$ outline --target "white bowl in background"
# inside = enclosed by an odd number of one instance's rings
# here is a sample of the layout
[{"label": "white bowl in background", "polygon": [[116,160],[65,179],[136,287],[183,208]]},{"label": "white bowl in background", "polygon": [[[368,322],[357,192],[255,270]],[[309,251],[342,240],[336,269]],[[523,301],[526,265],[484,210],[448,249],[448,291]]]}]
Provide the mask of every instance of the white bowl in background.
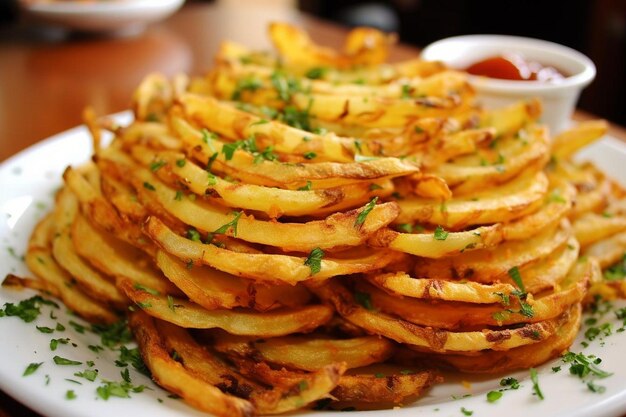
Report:
[{"label": "white bowl in background", "polygon": [[76,2],[72,1],[60,2],[42,2],[34,0],[22,0],[21,5],[26,12],[36,19],[73,30],[88,32],[113,33],[128,34],[141,32],[147,24],[161,20],[177,11],[183,4],[185,0],[123,0],[100,2]]},{"label": "white bowl in background", "polygon": [[558,132],[568,125],[581,91],[595,78],[596,68],[592,61],[581,53],[563,45],[537,39],[500,35],[468,35],[448,38],[432,43],[421,52],[421,59],[432,61],[442,61],[450,68],[462,70],[487,58],[514,53],[522,56],[528,61],[536,61],[545,66],[552,66],[564,73],[565,78],[551,82],[506,80],[468,74],[468,80],[477,92],[477,102],[487,109],[502,107],[522,99],[536,97],[543,101],[543,112],[541,121],[549,126],[552,132]]}]

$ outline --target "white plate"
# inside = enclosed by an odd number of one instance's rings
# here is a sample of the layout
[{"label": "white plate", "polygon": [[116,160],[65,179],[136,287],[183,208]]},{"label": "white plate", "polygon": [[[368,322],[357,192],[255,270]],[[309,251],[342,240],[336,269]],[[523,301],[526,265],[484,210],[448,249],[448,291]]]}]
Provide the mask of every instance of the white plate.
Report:
[{"label": "white plate", "polygon": [[[82,380],[81,386],[64,379],[80,380],[74,374],[87,366],[57,366],[51,361],[54,354],[80,361],[95,360],[100,378],[121,381],[120,369],[113,364],[118,355],[110,350],[95,355],[86,346],[99,343],[94,334],[80,334],[66,324],[71,320],[80,321],[68,315],[63,308],[54,311],[67,330],[50,335],[38,332],[34,325],[54,327],[55,321],[49,318],[50,307],[43,307],[44,313],[33,323],[27,324],[14,317],[0,318],[0,388],[17,399],[45,416],[84,417],[98,417],[148,415],[152,417],[181,416],[204,416],[178,400],[169,399],[166,393],[137,372],[131,372],[134,384],[146,384],[152,388],[129,399],[111,398],[107,402],[97,397],[95,389],[101,383]],[[461,408],[472,411],[474,417],[502,414],[508,417],[545,416],[581,417],[586,416],[622,416],[626,411],[626,363],[623,359],[626,332],[612,334],[602,342],[596,340],[583,352],[596,354],[603,359],[602,368],[615,374],[598,382],[607,388],[603,394],[591,393],[579,379],[569,375],[567,366],[558,359],[539,367],[539,383],[545,395],[544,402],[532,395],[532,385],[526,372],[484,377],[468,375],[448,375],[445,383],[437,385],[415,404],[393,411],[393,416],[463,416]],[[87,160],[91,154],[90,141],[85,128],[79,127],[52,137],[18,154],[0,165],[0,233],[1,239],[0,278],[9,273],[30,275],[19,256],[24,252],[27,239],[35,223],[53,203],[53,193],[61,184],[61,175],[67,164],[78,164]],[[626,145],[613,138],[607,137],[584,151],[583,155],[596,161],[610,174],[626,185]],[[512,376],[520,380],[522,387],[515,391],[506,391],[496,404],[487,403],[485,393],[498,387],[500,378]],[[0,288],[0,306],[7,302],[17,302],[35,294],[30,291],[18,292]],[[68,337],[78,346],[60,345],[56,353],[49,350],[49,340],[53,338]],[[31,362],[44,362],[34,375],[22,377],[25,367]],[[389,410],[357,413],[361,415],[376,417],[392,414]],[[132,118],[128,112],[115,116],[119,123],[126,123]],[[77,396],[74,400],[65,400],[66,390],[74,390]],[[581,351],[582,334],[571,349]],[[553,373],[550,367],[563,364],[561,373]],[[339,414],[324,412],[306,414],[325,416]],[[472,396],[454,400],[451,396],[462,397],[468,393]],[[45,384],[46,374],[50,377],[50,385]],[[462,384],[463,379],[471,384]]]},{"label": "white plate", "polygon": [[140,32],[147,24],[161,20],[170,15],[180,8],[185,0],[119,0],[88,3],[72,2],[55,2],[51,3],[34,0],[22,0],[21,5],[23,9],[37,19],[65,27],[70,29],[88,32],[112,32],[128,34]]}]

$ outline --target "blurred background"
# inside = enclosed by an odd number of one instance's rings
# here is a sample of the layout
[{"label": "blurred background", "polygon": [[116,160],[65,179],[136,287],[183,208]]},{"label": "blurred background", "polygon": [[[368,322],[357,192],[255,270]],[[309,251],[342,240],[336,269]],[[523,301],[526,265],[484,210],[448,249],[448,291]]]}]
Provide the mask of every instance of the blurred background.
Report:
[{"label": "blurred background", "polygon": [[[368,25],[399,34],[399,41],[421,47],[439,39],[451,36],[476,33],[511,34],[545,39],[569,46],[589,56],[597,66],[598,74],[593,84],[584,91],[578,107],[622,125],[626,125],[626,0],[601,0],[539,1],[535,0],[517,1],[485,0],[480,1],[462,0],[402,0],[380,1],[330,0],[265,0],[259,1],[223,0],[235,10],[245,11],[253,5],[258,10],[262,4],[278,3],[299,9],[309,14],[348,26]],[[0,0],[0,44],[23,40],[23,35],[18,35],[8,29],[21,20],[16,0]],[[194,7],[194,3],[212,3],[206,0],[188,0],[183,10]],[[247,18],[250,25],[265,24],[251,14]]]},{"label": "blurred background", "polygon": [[595,80],[582,94],[578,107],[626,126],[626,0],[585,0],[551,1],[527,0],[521,1],[483,0],[405,0],[383,1],[325,0],[300,0],[299,7],[309,13],[350,26],[367,25],[399,33],[400,41],[422,47],[441,38],[469,34],[506,34],[539,38],[566,45],[583,53],[594,61],[598,72]]}]

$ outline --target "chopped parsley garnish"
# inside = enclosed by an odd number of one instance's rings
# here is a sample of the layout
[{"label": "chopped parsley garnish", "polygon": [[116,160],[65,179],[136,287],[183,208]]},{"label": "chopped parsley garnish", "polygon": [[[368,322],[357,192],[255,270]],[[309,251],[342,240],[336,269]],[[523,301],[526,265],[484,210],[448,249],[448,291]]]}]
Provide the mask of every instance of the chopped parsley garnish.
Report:
[{"label": "chopped parsley garnish", "polygon": [[310,191],[312,186],[312,185],[311,181],[307,181],[306,185],[302,187],[298,188],[298,191]]},{"label": "chopped parsley garnish", "polygon": [[28,365],[23,373],[23,376],[27,376],[32,374],[36,372],[39,367],[44,363],[42,362],[38,363],[31,363]]},{"label": "chopped parsley garnish", "polygon": [[74,328],[75,331],[81,334],[82,334],[85,332],[86,328],[85,326],[81,324],[71,320],[70,319],[69,324],[70,326]]},{"label": "chopped parsley garnish", "polygon": [[298,383],[298,388],[300,392],[301,392],[309,388],[308,382],[305,380],[303,380]]},{"label": "chopped parsley garnish", "polygon": [[162,160],[158,160],[151,163],[149,168],[152,172],[156,172],[157,171],[161,168],[166,165],[166,162]]},{"label": "chopped parsley garnish", "polygon": [[237,101],[241,99],[241,96],[244,91],[249,91],[253,92],[257,90],[263,86],[262,82],[258,79],[253,77],[248,77],[238,81],[234,90],[231,96],[231,99]]},{"label": "chopped parsley garnish", "polygon": [[81,365],[82,363],[83,362],[67,359],[57,355],[53,357],[53,360],[56,365],[69,365],[67,366]]},{"label": "chopped parsley garnish", "polygon": [[412,90],[411,86],[407,84],[403,84],[402,87],[401,94],[401,98],[410,98],[411,96]]},{"label": "chopped parsley garnish", "polygon": [[537,395],[538,398],[542,400],[544,399],[544,396],[539,386],[538,380],[538,376],[537,372],[535,368],[530,368],[530,374],[531,380],[533,384],[533,391],[535,395]]},{"label": "chopped parsley garnish", "polygon": [[301,130],[311,131],[311,127],[309,117],[309,111],[313,101],[311,99],[307,108],[303,110],[299,110],[294,106],[289,105],[284,108],[282,113],[279,114],[279,120],[280,120],[288,125]]},{"label": "chopped parsley garnish", "polygon": [[442,226],[437,226],[437,227],[434,232],[434,239],[437,240],[443,241],[446,240],[449,234],[449,232],[445,231]]},{"label": "chopped parsley garnish", "polygon": [[137,393],[142,392],[147,388],[144,385],[136,386],[126,382],[122,382],[104,381],[104,384],[100,386],[96,389],[98,396],[104,400],[107,400],[111,397],[130,398],[130,392]]},{"label": "chopped parsley garnish", "polygon": [[69,343],[69,339],[67,338],[62,338],[60,339],[51,339],[49,346],[51,351],[55,351],[57,348],[59,344],[67,344]]},{"label": "chopped parsley garnish", "polygon": [[374,310],[373,304],[372,303],[370,294],[368,293],[358,291],[354,293],[354,298],[357,303],[368,310]]},{"label": "chopped parsley garnish", "polygon": [[463,407],[460,408],[462,409],[460,409],[462,413],[466,416],[471,416],[473,415],[473,411],[467,409]]},{"label": "chopped parsley garnish", "polygon": [[500,386],[507,387],[514,390],[518,389],[520,386],[519,381],[515,378],[511,377],[507,377],[500,380]]},{"label": "chopped parsley garnish", "polygon": [[187,238],[195,242],[201,242],[201,238],[200,234],[196,229],[192,228],[186,231],[186,234]]},{"label": "chopped parsley garnish", "polygon": [[406,369],[400,371],[400,374],[405,375],[410,375],[416,373],[412,370]]},{"label": "chopped parsley garnish", "polygon": [[526,293],[525,288],[522,279],[521,275],[517,266],[514,267],[508,270],[508,274],[522,292]]},{"label": "chopped parsley garnish", "polygon": [[148,293],[155,296],[159,296],[160,294],[160,292],[154,289],[150,288],[138,283],[134,283],[134,288]]},{"label": "chopped parsley garnish", "polygon": [[175,308],[174,301],[173,297],[170,295],[167,296],[167,300],[168,308],[173,312],[175,312]]},{"label": "chopped parsley garnish", "polygon": [[79,372],[74,373],[74,377],[75,376],[86,379],[91,382],[95,381],[98,375],[98,370],[94,369],[86,369],[85,371]]},{"label": "chopped parsley garnish", "polygon": [[136,370],[145,375],[150,376],[150,372],[149,370],[143,361],[140,353],[138,348],[132,348],[130,349],[125,346],[121,346],[120,351],[119,360],[115,362],[118,363],[122,366],[127,366],[127,364],[131,364]]},{"label": "chopped parsley garnish", "polygon": [[17,305],[12,303],[5,303],[3,309],[0,309],[0,317],[5,316],[13,316],[18,317],[27,323],[35,320],[41,314],[40,308],[43,304],[59,308],[58,304],[52,301],[45,299],[40,296],[34,296],[28,299],[20,301]]},{"label": "chopped parsley garnish", "polygon": [[315,152],[307,152],[303,154],[303,156],[304,158],[309,160],[313,159],[318,156],[317,155]]},{"label": "chopped parsley garnish", "polygon": [[101,324],[96,324],[92,325],[91,330],[100,336],[101,340],[101,344],[107,347],[112,348],[125,343],[132,341],[132,334],[125,319],[119,321],[109,325]]},{"label": "chopped parsley garnish", "polygon": [[122,378],[125,382],[130,383],[132,382],[130,377],[130,373],[128,369],[129,368],[127,368],[122,371],[120,371],[120,374]]},{"label": "chopped parsley garnish", "polygon": [[271,76],[271,81],[278,95],[279,99],[285,102],[289,102],[293,94],[300,91],[300,86],[298,80],[294,78],[288,76],[280,71],[274,71]]},{"label": "chopped parsley garnish", "polygon": [[41,326],[36,326],[36,329],[43,333],[49,334],[54,332],[54,329],[50,328],[51,327]]},{"label": "chopped parsley garnish", "polygon": [[328,70],[328,68],[324,67],[316,67],[309,69],[305,74],[306,77],[310,79],[319,79],[324,77]]},{"label": "chopped parsley garnish", "polygon": [[148,182],[144,182],[143,185],[143,187],[151,191],[155,191],[156,189],[152,184]]},{"label": "chopped parsley garnish", "polygon": [[562,356],[563,362],[570,364],[570,373],[577,376],[582,379],[589,375],[601,378],[605,378],[613,374],[602,370],[597,367],[602,361],[601,359],[592,355],[588,356],[582,353],[568,352]]},{"label": "chopped parsley garnish", "polygon": [[369,190],[371,191],[380,190],[384,188],[378,184],[374,183],[372,183],[371,185],[370,183]]},{"label": "chopped parsley garnish", "polygon": [[181,159],[176,160],[176,165],[181,168],[185,166],[186,164],[186,159],[183,158]]},{"label": "chopped parsley garnish", "polygon": [[559,189],[555,189],[549,194],[548,199],[549,202],[564,203],[568,202],[567,201],[560,193]]},{"label": "chopped parsley garnish", "polygon": [[402,223],[404,224],[399,224],[395,226],[397,231],[405,233],[411,233],[413,230],[413,225],[408,223]]},{"label": "chopped parsley garnish", "polygon": [[503,395],[503,393],[499,391],[489,391],[486,396],[489,403],[493,403],[500,399]]},{"label": "chopped parsley garnish", "polygon": [[304,262],[304,265],[309,266],[311,271],[311,275],[315,275],[316,273],[320,272],[321,268],[321,261],[324,256],[324,252],[321,248],[317,247],[312,250]]},{"label": "chopped parsley garnish", "polygon": [[217,134],[213,132],[208,131],[205,127],[201,131],[202,137],[202,141],[206,144],[212,147],[211,142],[211,140],[216,139],[218,138]]},{"label": "chopped parsley garnish", "polygon": [[235,151],[239,148],[239,146],[238,142],[231,142],[233,143],[228,143],[223,145],[222,149],[222,153],[224,154],[227,161],[232,159]]},{"label": "chopped parsley garnish", "polygon": [[182,201],[183,193],[181,190],[177,190],[175,195],[174,200],[178,201]]},{"label": "chopped parsley garnish", "polygon": [[229,222],[223,225],[214,231],[213,233],[221,234],[225,234],[228,230],[232,230],[233,236],[236,237],[237,235],[237,230],[238,222],[243,212],[241,211],[235,213],[235,217]]},{"label": "chopped parsley garnish", "polygon": [[374,197],[370,202],[365,205],[364,209],[360,212],[355,221],[355,222],[354,226],[358,228],[359,227],[364,223],[368,215],[372,210],[375,206],[377,201],[378,201],[378,197]]},{"label": "chopped parsley garnish", "polygon": [[603,275],[605,280],[612,281],[621,280],[626,278],[626,252],[622,257],[620,261],[605,270]]},{"label": "chopped parsley garnish", "polygon": [[73,390],[67,390],[66,393],[65,398],[68,400],[72,400],[76,398],[76,394],[75,393]]}]

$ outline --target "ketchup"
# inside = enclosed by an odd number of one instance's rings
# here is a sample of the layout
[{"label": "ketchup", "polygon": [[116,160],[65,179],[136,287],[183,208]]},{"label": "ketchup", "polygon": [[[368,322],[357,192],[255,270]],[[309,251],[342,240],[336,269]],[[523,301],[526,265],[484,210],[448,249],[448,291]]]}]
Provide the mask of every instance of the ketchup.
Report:
[{"label": "ketchup", "polygon": [[552,82],[560,80],[566,77],[563,73],[551,66],[546,66],[534,61],[527,61],[520,55],[511,54],[507,55],[490,57],[469,66],[465,71],[471,74],[493,78],[511,80]]}]

